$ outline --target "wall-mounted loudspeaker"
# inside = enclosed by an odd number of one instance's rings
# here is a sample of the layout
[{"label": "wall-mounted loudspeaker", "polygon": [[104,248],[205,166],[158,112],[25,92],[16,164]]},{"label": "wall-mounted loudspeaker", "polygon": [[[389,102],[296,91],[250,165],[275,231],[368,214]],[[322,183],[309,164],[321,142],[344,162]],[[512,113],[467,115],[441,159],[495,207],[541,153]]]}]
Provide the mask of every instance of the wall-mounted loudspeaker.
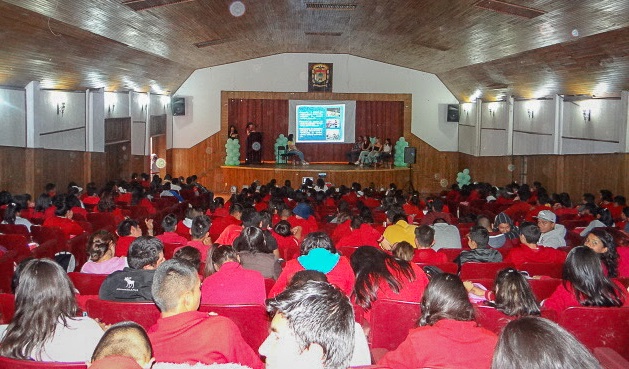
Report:
[{"label": "wall-mounted loudspeaker", "polygon": [[172,100],[172,112],[173,116],[182,116],[186,114],[185,98],[181,97],[173,97]]},{"label": "wall-mounted loudspeaker", "polygon": [[459,122],[459,105],[452,104],[448,104],[447,107],[447,122]]},{"label": "wall-mounted loudspeaker", "polygon": [[416,161],[416,148],[412,147],[405,147],[404,150],[404,163],[409,164],[414,164]]}]

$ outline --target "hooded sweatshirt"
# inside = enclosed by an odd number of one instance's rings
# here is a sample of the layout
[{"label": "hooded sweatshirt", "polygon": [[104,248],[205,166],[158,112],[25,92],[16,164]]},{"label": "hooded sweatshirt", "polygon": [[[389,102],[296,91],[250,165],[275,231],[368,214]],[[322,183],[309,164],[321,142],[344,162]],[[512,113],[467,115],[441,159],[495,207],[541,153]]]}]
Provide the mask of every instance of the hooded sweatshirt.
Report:
[{"label": "hooded sweatshirt", "polygon": [[566,233],[566,229],[563,225],[559,224],[555,224],[554,229],[548,232],[542,234],[537,244],[543,246],[551,247],[553,248],[557,248],[566,246],[566,242],[565,237]]}]

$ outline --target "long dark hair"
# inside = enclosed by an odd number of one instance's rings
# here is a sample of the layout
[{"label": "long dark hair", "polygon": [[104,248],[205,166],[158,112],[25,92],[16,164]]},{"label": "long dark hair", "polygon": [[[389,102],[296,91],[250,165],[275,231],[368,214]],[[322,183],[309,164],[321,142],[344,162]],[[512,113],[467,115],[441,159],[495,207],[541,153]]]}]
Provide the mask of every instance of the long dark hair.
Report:
[{"label": "long dark hair", "polygon": [[421,303],[421,308],[422,314],[418,322],[420,326],[433,325],[440,320],[447,319],[461,321],[471,321],[475,319],[475,315],[473,307],[468,298],[468,294],[461,280],[457,275],[446,273],[442,273],[432,277],[424,293]]},{"label": "long dark hair", "polygon": [[240,235],[234,241],[234,249],[239,252],[264,253],[271,253],[265,240],[263,232],[260,228],[254,227],[245,227],[242,231]]},{"label": "long dark hair", "polygon": [[494,282],[494,289],[496,296],[494,302],[489,302],[488,305],[492,306],[507,315],[519,317],[533,315],[540,315],[540,309],[530,286],[525,277],[514,268],[507,268],[500,271],[497,275]]},{"label": "long dark hair", "polygon": [[404,278],[411,282],[415,280],[416,276],[410,264],[406,261],[392,257],[383,251],[370,246],[364,246],[358,248],[352,255],[350,259],[352,267],[356,275],[356,280],[354,289],[352,294],[357,304],[366,309],[370,309],[373,303],[377,298],[380,282],[383,280],[387,282],[390,287],[394,292],[399,293],[402,286],[402,281],[398,278]]},{"label": "long dark hair", "polygon": [[618,262],[619,256],[617,252],[616,247],[613,236],[607,232],[604,228],[593,228],[588,235],[592,234],[601,240],[604,246],[608,250],[604,253],[598,254],[602,262],[607,269],[607,273],[608,277],[613,278],[618,277]]},{"label": "long dark hair", "polygon": [[74,286],[65,272],[57,263],[49,259],[33,259],[26,264],[21,272],[19,282],[15,295],[15,314],[0,345],[0,355],[18,359],[32,359],[41,360],[41,351],[44,344],[54,336],[56,327],[59,321],[67,326],[69,320],[76,316],[77,307],[74,292]]},{"label": "long dark hair", "polygon": [[564,287],[566,287],[568,282],[571,284],[576,298],[582,306],[600,306],[604,307],[615,306],[622,306],[625,297],[623,291],[611,281],[608,277],[604,275],[600,259],[594,251],[585,246],[579,246],[574,248],[570,251],[564,264],[562,277]]},{"label": "long dark hair", "polygon": [[8,204],[5,210],[4,216],[3,219],[7,224],[15,224],[16,219],[22,209],[20,205],[13,202]]},{"label": "long dark hair", "polygon": [[511,321],[503,330],[494,353],[491,369],[518,369],[522,368],[545,369],[580,368],[589,369],[601,369],[602,367],[588,349],[571,334],[559,325],[549,320],[536,317],[525,317]]}]

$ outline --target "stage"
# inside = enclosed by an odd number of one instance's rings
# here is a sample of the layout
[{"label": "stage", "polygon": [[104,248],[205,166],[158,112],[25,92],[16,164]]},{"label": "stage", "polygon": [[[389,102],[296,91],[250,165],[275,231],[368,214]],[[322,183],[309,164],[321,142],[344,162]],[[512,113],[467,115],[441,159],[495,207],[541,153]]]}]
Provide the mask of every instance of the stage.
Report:
[{"label": "stage", "polygon": [[286,179],[291,180],[293,188],[301,184],[304,177],[310,177],[316,180],[322,172],[326,174],[325,180],[336,186],[344,185],[349,186],[352,182],[357,182],[364,186],[372,183],[378,188],[382,187],[386,188],[391,183],[395,183],[401,187],[409,181],[410,171],[409,167],[393,167],[389,168],[381,166],[375,168],[369,166],[361,167],[356,165],[344,163],[313,163],[309,165],[264,163],[235,166],[221,166],[226,189],[235,184],[239,189],[244,185],[248,185],[257,180],[264,184],[268,183],[272,179],[276,179],[281,186]]}]

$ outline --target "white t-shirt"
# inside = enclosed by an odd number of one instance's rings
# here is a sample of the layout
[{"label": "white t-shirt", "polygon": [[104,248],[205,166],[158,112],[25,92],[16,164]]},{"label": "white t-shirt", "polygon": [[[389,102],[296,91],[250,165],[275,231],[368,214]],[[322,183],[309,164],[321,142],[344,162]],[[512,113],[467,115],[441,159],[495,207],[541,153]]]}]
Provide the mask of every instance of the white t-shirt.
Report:
[{"label": "white t-shirt", "polygon": [[[74,362],[85,362],[90,360],[96,346],[105,332],[102,329],[95,320],[88,317],[79,317],[67,320],[67,327],[59,320],[53,338],[44,345],[41,355],[41,361]],[[33,358],[37,358],[37,355],[33,354]]]}]

